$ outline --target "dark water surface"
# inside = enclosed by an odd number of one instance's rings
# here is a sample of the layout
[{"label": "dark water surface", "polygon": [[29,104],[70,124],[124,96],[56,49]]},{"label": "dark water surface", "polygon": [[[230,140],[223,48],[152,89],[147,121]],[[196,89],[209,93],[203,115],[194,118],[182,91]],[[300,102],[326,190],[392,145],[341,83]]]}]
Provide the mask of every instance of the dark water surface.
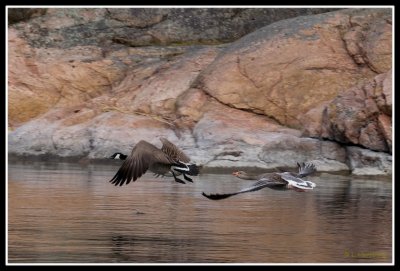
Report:
[{"label": "dark water surface", "polygon": [[325,174],[315,177],[308,177],[318,185],[313,191],[303,193],[265,189],[217,201],[208,200],[200,193],[232,192],[249,185],[254,181],[237,180],[234,176],[207,174],[194,177],[194,183],[183,185],[175,182],[170,178],[156,178],[149,174],[126,186],[116,187],[108,182],[119,167],[118,163],[82,166],[78,164],[33,162],[8,164],[8,263],[244,263],[392,263],[392,180],[353,179],[349,177]]}]

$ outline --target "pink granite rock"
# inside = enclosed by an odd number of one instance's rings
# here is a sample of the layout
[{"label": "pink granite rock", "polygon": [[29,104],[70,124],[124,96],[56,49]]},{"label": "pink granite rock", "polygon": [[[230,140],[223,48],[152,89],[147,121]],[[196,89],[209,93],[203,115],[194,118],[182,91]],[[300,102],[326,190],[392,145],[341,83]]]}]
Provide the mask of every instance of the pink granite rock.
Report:
[{"label": "pink granite rock", "polygon": [[[295,161],[312,160],[325,171],[344,171],[347,167],[346,145],[355,145],[390,154],[392,143],[392,14],[391,9],[348,9],[279,21],[262,27],[231,43],[212,45],[198,37],[208,34],[197,30],[187,35],[190,44],[185,44],[177,33],[168,37],[168,25],[175,25],[166,19],[164,10],[150,11],[151,19],[144,12],[133,18],[130,10],[121,13],[104,9],[50,9],[40,16],[10,24],[8,34],[8,99],[9,153],[20,155],[84,156],[90,158],[103,158],[116,151],[128,152],[139,139],[146,139],[158,145],[160,136],[167,137],[189,152],[195,160],[210,167],[230,167],[247,166],[271,168],[281,164],[291,166]],[[365,152],[355,151],[351,169],[366,168],[369,161],[361,163]],[[224,15],[228,21],[236,12],[230,10]],[[232,22],[222,26],[225,30]]]}]

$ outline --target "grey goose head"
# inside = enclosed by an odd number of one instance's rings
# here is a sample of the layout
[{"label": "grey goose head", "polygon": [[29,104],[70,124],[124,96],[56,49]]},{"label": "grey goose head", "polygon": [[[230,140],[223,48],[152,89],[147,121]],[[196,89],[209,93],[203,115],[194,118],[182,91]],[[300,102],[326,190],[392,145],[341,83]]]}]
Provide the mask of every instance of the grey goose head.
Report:
[{"label": "grey goose head", "polygon": [[130,155],[128,155],[119,169],[110,182],[117,186],[118,185],[128,184],[132,181],[136,181],[140,177],[149,170],[158,175],[166,176],[171,175],[173,176],[175,181],[181,183],[186,183],[177,176],[182,174],[186,181],[192,182],[192,179],[186,175],[195,176],[199,174],[199,168],[196,164],[190,163],[190,158],[185,154],[176,146],[165,138],[160,138],[163,144],[161,149],[144,140],[139,141],[134,147]]}]

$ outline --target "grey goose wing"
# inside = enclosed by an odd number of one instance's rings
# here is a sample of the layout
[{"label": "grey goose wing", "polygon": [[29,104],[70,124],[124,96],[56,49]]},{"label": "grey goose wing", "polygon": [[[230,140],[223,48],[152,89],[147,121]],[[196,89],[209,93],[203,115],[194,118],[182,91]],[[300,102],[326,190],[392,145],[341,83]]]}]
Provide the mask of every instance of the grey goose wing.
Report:
[{"label": "grey goose wing", "polygon": [[227,198],[236,195],[243,193],[251,192],[256,191],[262,189],[266,187],[270,187],[286,185],[286,182],[283,182],[278,180],[274,180],[263,178],[265,179],[261,179],[253,184],[249,187],[243,189],[237,192],[220,194],[207,194],[203,192],[202,191],[202,195],[212,200],[218,200]]}]

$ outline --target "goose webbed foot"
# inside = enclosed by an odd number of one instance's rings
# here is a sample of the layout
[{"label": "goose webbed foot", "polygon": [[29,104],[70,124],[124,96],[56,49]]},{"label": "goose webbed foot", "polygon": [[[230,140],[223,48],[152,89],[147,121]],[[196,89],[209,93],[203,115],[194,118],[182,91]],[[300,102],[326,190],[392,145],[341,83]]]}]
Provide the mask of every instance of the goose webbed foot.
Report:
[{"label": "goose webbed foot", "polygon": [[191,182],[193,182],[193,180],[184,174],[183,175],[185,180]]},{"label": "goose webbed foot", "polygon": [[172,171],[173,176],[175,181],[179,183],[185,184],[186,183],[182,180],[176,177],[175,173]]},{"label": "goose webbed foot", "polygon": [[179,183],[185,184],[186,183],[182,180],[178,178],[175,178],[175,181]]}]

